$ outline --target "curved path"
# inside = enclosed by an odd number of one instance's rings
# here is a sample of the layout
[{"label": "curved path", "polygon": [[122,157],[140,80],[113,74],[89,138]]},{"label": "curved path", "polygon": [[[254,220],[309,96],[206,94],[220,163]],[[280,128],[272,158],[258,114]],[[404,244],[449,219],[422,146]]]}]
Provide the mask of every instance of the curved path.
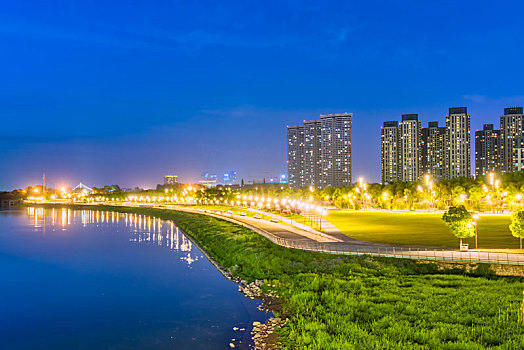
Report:
[{"label": "curved path", "polygon": [[428,247],[396,245],[376,243],[357,240],[336,232],[324,233],[303,225],[305,229],[283,223],[270,221],[218,210],[202,209],[176,205],[139,205],[132,203],[99,202],[99,203],[86,203],[81,205],[97,205],[139,207],[145,206],[161,209],[169,209],[196,213],[215,217],[238,224],[251,229],[269,239],[273,242],[282,246],[298,249],[348,255],[368,255],[426,260],[458,262],[487,263],[514,265],[524,265],[524,254],[478,251],[461,252],[449,249],[441,249]]},{"label": "curved path", "polygon": [[201,209],[195,209],[173,205],[171,209],[189,211],[221,218],[236,223],[254,230],[280,245],[292,248],[348,255],[361,255],[365,254],[398,258],[407,258],[421,260],[460,262],[490,263],[516,265],[524,265],[524,254],[475,251],[463,252],[447,249],[440,249],[416,246],[398,246],[357,240],[349,237],[323,233],[311,229],[306,231],[283,224],[274,223],[261,219],[256,219],[249,217],[217,210]]}]

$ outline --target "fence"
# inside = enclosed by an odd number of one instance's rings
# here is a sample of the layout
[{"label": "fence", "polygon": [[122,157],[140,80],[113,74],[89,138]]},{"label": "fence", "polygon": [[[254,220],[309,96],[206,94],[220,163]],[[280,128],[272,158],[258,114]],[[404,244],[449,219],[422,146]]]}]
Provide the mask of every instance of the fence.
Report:
[{"label": "fence", "polygon": [[272,242],[290,248],[320,252],[345,255],[366,255],[397,258],[403,258],[419,260],[482,263],[490,263],[512,265],[520,265],[524,266],[524,254],[476,251],[472,252],[462,252],[450,250],[444,250],[421,248],[380,246],[364,245],[356,245],[345,243],[329,243],[302,241],[294,241],[277,237]]}]

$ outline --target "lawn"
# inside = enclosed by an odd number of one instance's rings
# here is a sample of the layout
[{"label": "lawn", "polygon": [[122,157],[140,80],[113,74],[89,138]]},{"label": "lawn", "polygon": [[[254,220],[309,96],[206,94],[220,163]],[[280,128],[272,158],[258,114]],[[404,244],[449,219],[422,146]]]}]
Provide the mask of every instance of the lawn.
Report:
[{"label": "lawn", "polygon": [[[450,231],[441,219],[442,214],[435,214],[415,212],[367,212],[337,211],[333,210],[329,212],[326,218],[345,234],[354,238],[374,242],[397,244],[431,246],[458,247],[458,240]],[[509,228],[510,220],[509,216],[496,216],[488,214],[481,215],[478,221],[478,242],[479,248],[519,248],[519,240],[511,235]],[[470,247],[474,249],[474,238],[465,240],[465,243],[469,243]]]}]

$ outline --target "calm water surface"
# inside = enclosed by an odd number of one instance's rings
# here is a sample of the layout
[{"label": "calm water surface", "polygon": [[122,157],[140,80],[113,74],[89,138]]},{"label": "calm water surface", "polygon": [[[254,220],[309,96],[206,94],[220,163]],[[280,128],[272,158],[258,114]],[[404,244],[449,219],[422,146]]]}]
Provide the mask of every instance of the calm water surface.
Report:
[{"label": "calm water surface", "polygon": [[[227,349],[233,337],[237,348],[248,348],[252,321],[266,321],[269,315],[256,309],[259,303],[246,298],[237,291],[237,285],[223,277],[198,249],[170,222],[139,215],[92,211],[78,211],[66,209],[40,209],[29,208],[19,211],[0,211],[0,349]],[[234,326],[247,328],[245,332],[232,331]]]}]

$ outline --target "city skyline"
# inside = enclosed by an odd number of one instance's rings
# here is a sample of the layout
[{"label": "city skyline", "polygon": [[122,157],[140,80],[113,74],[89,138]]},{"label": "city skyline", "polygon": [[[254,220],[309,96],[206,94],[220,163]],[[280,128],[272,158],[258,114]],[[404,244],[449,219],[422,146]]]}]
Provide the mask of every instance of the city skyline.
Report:
[{"label": "city skyline", "polygon": [[[476,176],[477,171],[476,150],[476,140],[475,136],[477,132],[482,132],[486,125],[497,124],[495,123],[481,123],[477,120],[475,124],[481,124],[481,128],[475,130],[471,129],[470,143],[471,153],[470,157],[471,161],[471,176]],[[377,163],[374,164],[374,167],[379,169],[377,173],[367,173],[368,175],[361,173],[352,177],[352,182],[356,182],[358,178],[364,178],[368,181],[377,183],[382,182],[383,175],[381,175],[381,151],[379,146]],[[415,116],[419,122],[421,127],[421,143],[424,139],[424,132],[428,132],[431,128],[436,126],[440,129],[446,129],[439,123],[442,121],[434,121],[435,118],[427,118],[422,122],[419,114],[403,114],[400,116]],[[130,187],[153,188],[158,184],[162,184],[162,180],[156,179],[165,175],[153,174],[151,173],[146,176],[149,180],[139,184],[133,182],[127,183],[123,186]],[[270,171],[265,171],[255,168],[256,175],[239,174],[238,183],[242,177],[247,182],[257,178],[261,181],[267,176],[271,177],[282,172],[277,170],[273,175]],[[58,180],[52,179],[50,185],[60,186],[64,185],[73,186],[80,181],[82,182],[83,177],[66,179],[62,176]],[[186,174],[181,176],[177,175],[180,182],[193,183],[198,183],[202,175],[202,170],[195,170],[194,174],[189,176]],[[36,174],[32,177],[37,180],[33,183],[26,183],[22,185],[16,185],[10,188],[0,189],[1,190],[10,190],[16,188],[21,188],[41,183],[42,173]],[[516,114],[523,108],[512,105],[511,107],[501,107],[505,113]],[[101,186],[116,182],[111,180],[103,183],[96,183],[97,186]],[[428,164],[424,164],[422,159],[421,168],[425,174]],[[303,120],[304,125],[315,121],[313,120]],[[503,115],[499,112],[498,121],[502,122]],[[287,169],[286,160],[280,169]],[[387,122],[382,121],[380,129],[382,129]],[[178,172],[166,170],[166,173],[174,173],[178,174]],[[369,138],[366,138],[368,145],[370,142]],[[468,111],[469,115],[469,107],[465,107]],[[423,147],[419,152],[423,153]],[[442,116],[445,119],[447,115]],[[473,116],[474,120],[478,119]],[[224,166],[220,168],[226,169]],[[377,136],[380,138],[380,134]],[[524,154],[520,157],[524,157]]]},{"label": "city skyline", "polygon": [[[293,2],[252,7],[247,4],[165,4],[161,7],[135,6],[116,1],[105,3],[104,11],[80,2],[23,5],[9,2],[3,9],[0,40],[7,55],[3,56],[0,108],[3,124],[0,133],[0,166],[6,170],[0,180],[0,189],[7,190],[38,182],[44,171],[51,182],[75,184],[81,181],[95,184],[120,183],[124,186],[152,187],[157,183],[158,174],[177,173],[183,182],[197,182],[203,169],[237,169],[239,173],[256,176],[260,172],[279,174],[285,167],[285,125],[294,125],[322,114],[345,110],[353,112],[353,175],[380,182],[380,146],[368,143],[378,138],[381,122],[406,113],[418,113],[422,120],[444,120],[446,106],[467,106],[472,116],[472,132],[486,123],[497,124],[502,106],[522,105],[520,82],[524,73],[513,68],[520,65],[522,28],[506,18],[508,7],[464,2],[434,5],[415,2],[381,4],[381,11],[366,3],[327,2],[317,6],[296,6]],[[435,28],[433,24],[453,21],[467,22],[468,26]],[[455,52],[464,52],[465,60],[456,60]],[[511,9],[518,12],[523,6],[516,3]],[[512,55],[503,55],[509,46],[512,50]],[[449,84],[460,76],[460,84]]]}]

